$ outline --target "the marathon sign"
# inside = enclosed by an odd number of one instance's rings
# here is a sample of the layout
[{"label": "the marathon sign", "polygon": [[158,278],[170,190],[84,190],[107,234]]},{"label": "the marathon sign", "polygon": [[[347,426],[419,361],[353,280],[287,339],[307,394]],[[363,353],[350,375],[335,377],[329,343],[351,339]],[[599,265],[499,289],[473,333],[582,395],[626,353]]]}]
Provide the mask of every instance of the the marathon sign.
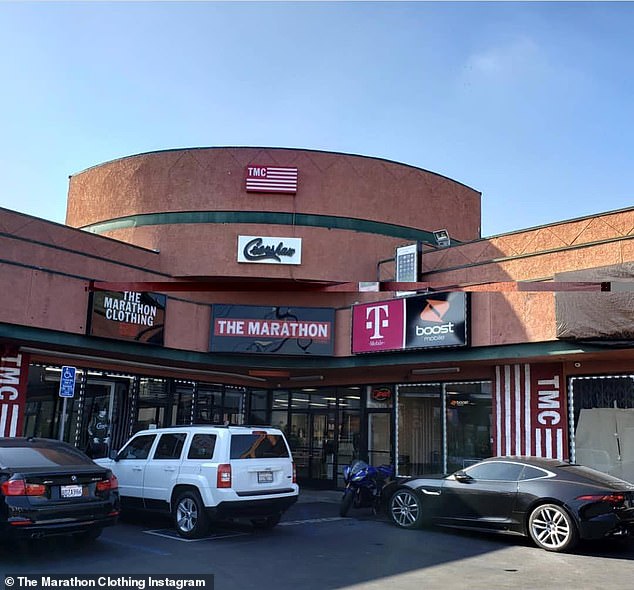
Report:
[{"label": "the marathon sign", "polygon": [[354,306],[353,311],[353,328],[352,353],[378,352],[411,349],[467,346],[467,294],[463,292],[449,292],[403,298]]},{"label": "the marathon sign", "polygon": [[255,353],[289,355],[317,355],[328,356],[333,354],[334,340],[334,324],[335,314],[334,309],[324,308],[280,307],[266,307],[218,304],[213,306],[210,352]]},{"label": "the marathon sign", "polygon": [[166,301],[166,296],[162,294],[143,292],[127,292],[96,291],[93,295],[89,318],[89,328],[88,333],[93,336],[130,340],[139,342],[163,345]]}]

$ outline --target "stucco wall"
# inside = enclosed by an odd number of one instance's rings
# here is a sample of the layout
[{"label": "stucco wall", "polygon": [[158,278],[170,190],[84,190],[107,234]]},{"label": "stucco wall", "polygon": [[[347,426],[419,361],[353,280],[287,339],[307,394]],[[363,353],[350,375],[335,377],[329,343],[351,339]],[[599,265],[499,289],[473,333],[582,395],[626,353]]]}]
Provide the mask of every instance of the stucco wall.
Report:
[{"label": "stucco wall", "polygon": [[[149,153],[124,158],[96,166],[72,176],[70,180],[66,221],[70,226],[78,227],[127,215],[169,211],[286,211],[330,215],[378,221],[431,230],[447,227],[454,238],[464,241],[479,238],[480,216],[480,194],[467,186],[434,173],[410,166],[375,158],[326,152],[275,148],[196,148]],[[299,168],[299,187],[296,195],[246,193],[244,186],[244,170],[249,164],[291,166]]]}]

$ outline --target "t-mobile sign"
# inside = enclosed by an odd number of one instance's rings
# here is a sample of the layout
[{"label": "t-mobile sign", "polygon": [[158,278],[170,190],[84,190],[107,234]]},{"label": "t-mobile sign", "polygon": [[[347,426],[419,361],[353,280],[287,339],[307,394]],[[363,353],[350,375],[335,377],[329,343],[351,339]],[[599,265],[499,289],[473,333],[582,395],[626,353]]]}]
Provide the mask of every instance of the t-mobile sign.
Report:
[{"label": "t-mobile sign", "polygon": [[463,346],[467,346],[467,294],[462,292],[447,292],[396,299],[366,304],[358,305],[353,308],[353,330],[352,353],[361,353],[397,350]]},{"label": "t-mobile sign", "polygon": [[353,332],[352,353],[374,352],[403,349],[405,340],[405,317],[403,299],[385,301],[368,304],[358,305],[353,308]]}]

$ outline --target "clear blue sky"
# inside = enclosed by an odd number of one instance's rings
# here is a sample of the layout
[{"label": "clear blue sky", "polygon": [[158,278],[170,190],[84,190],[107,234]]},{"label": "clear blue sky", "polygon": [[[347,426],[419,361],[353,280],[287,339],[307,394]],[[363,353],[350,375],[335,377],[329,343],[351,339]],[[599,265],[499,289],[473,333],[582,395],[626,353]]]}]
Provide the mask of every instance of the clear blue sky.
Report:
[{"label": "clear blue sky", "polygon": [[69,175],[102,162],[142,152],[179,147],[249,145],[330,150],[392,159],[446,175],[482,192],[482,235],[486,236],[634,205],[634,3],[530,3],[202,2],[80,3],[82,2],[0,2],[0,50],[3,82],[0,88],[0,206],[63,223]]}]

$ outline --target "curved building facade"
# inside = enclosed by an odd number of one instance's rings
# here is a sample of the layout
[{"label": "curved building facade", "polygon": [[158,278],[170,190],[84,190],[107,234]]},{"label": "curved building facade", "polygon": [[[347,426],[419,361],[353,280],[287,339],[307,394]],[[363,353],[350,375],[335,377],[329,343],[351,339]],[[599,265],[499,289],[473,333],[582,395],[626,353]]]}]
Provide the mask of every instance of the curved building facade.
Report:
[{"label": "curved building facade", "polygon": [[[302,280],[349,281],[376,281],[378,260],[391,256],[395,247],[407,241],[433,241],[432,231],[444,228],[457,242],[480,238],[480,193],[457,182],[418,168],[375,158],[317,151],[264,148],[198,148],[149,153],[113,161],[89,169],[70,178],[66,224],[161,252],[163,268],[180,276],[272,277]],[[237,263],[236,252],[239,235],[286,237],[302,240],[301,264],[255,265]],[[248,188],[249,171],[285,170],[296,171],[296,185],[285,187],[282,193],[264,177],[254,176],[255,186]]]},{"label": "curved building facade", "polygon": [[144,427],[202,423],[275,424],[287,432],[302,483],[333,488],[341,484],[342,467],[354,458],[396,464],[399,473],[445,473],[491,455],[516,454],[555,457],[576,461],[634,481],[634,322],[632,314],[634,274],[634,208],[563,221],[488,238],[480,237],[480,193],[458,182],[420,168],[372,157],[300,149],[230,147],[178,149],[136,155],[100,164],[70,177],[66,225],[0,209],[0,279],[8,288],[0,290],[0,429],[5,436],[28,435],[62,438],[92,453],[86,429],[95,415],[108,411],[108,449],[118,449],[132,432]]}]

